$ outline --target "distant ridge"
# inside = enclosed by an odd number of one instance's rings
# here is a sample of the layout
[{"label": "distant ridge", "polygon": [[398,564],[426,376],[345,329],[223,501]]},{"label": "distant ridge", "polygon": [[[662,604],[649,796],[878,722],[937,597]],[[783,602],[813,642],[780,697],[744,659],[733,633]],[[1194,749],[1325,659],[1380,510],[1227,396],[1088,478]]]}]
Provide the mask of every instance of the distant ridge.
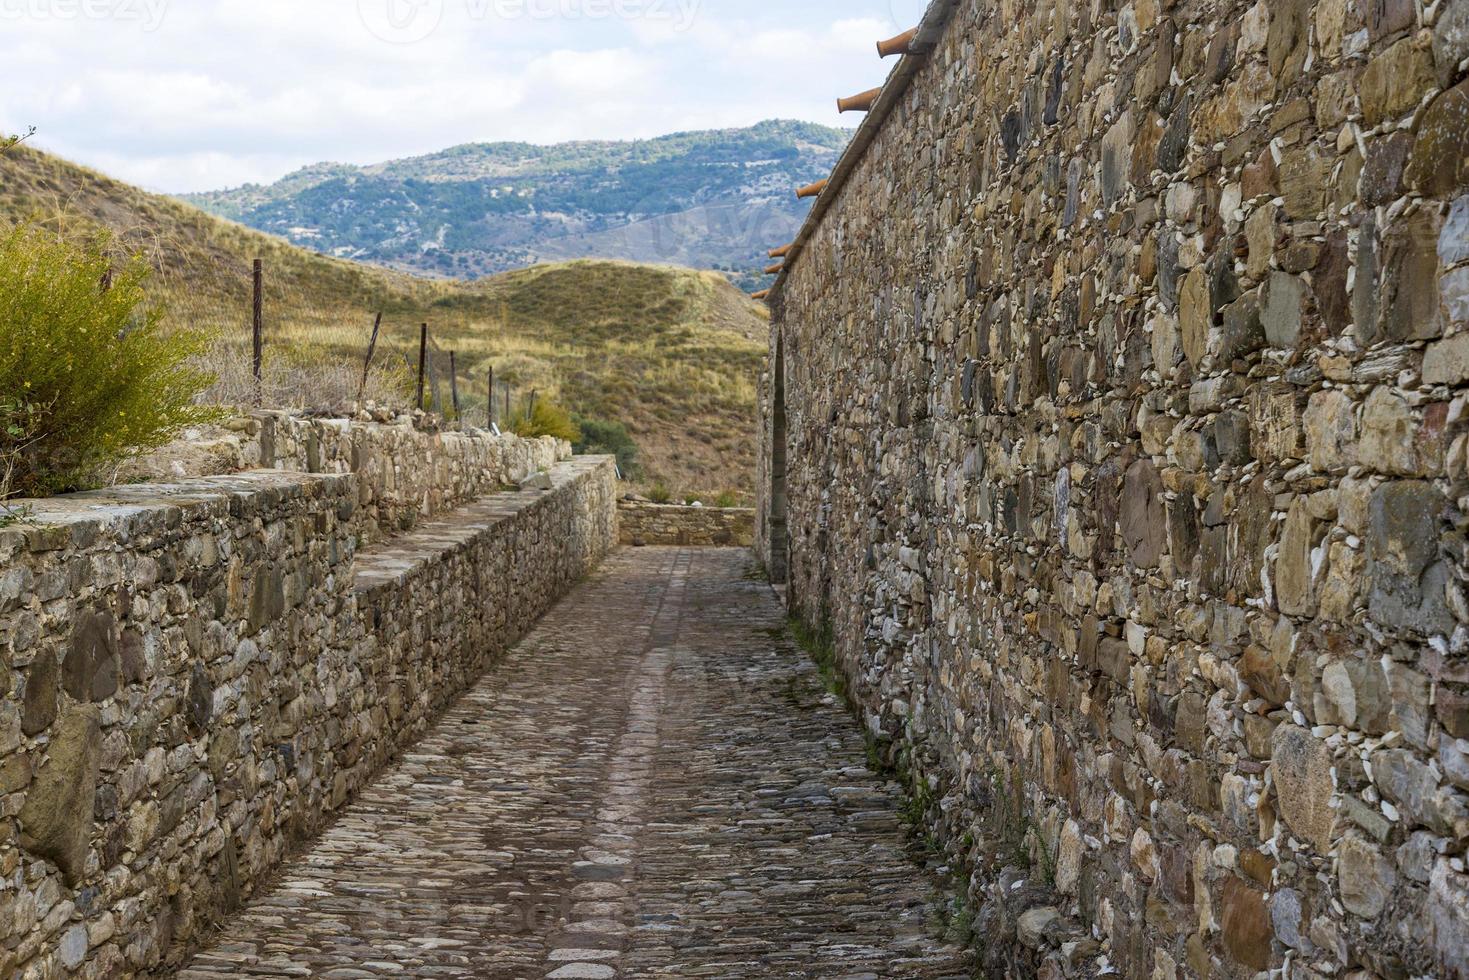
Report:
[{"label": "distant ridge", "polygon": [[323,163],[304,168],[275,183],[181,196],[188,203],[322,253],[430,275],[474,278],[544,261],[591,257],[674,264],[725,271],[741,286],[752,289],[764,285],[765,250],[794,236],[810,204],[795,200],[793,188],[827,176],[850,136],[847,131],[802,122],[769,121],[747,128],[678,133],[637,142],[581,141],[545,146],[522,143],[471,143],[431,154],[367,166]]}]

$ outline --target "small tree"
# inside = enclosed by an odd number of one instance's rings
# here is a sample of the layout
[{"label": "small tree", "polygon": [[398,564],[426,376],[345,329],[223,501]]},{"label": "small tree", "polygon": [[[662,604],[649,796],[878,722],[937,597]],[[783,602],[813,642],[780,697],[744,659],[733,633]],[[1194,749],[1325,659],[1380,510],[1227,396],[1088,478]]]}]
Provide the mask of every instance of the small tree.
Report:
[{"label": "small tree", "polygon": [[134,258],[115,271],[103,240],[77,246],[35,228],[21,227],[0,235],[0,481],[0,498],[43,495],[81,487],[96,479],[106,466],[169,441],[182,427],[212,419],[217,412],[195,405],[195,398],[213,379],[194,365],[205,348],[200,334],[162,329],[159,311],[144,306],[145,264]]}]

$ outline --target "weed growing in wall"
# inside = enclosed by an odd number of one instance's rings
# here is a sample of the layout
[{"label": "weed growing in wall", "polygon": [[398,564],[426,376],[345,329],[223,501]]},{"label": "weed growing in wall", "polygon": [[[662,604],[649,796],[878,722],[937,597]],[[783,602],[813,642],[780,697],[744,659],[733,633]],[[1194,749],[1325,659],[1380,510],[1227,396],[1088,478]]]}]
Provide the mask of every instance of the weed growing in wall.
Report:
[{"label": "weed growing in wall", "polygon": [[791,632],[800,646],[818,666],[822,682],[828,691],[850,705],[845,678],[838,667],[834,633],[830,625],[825,623],[818,627],[812,626],[799,617],[792,617],[791,622]]},{"label": "weed growing in wall", "polygon": [[[875,734],[863,724],[868,766],[873,772],[893,777],[903,790],[898,815],[947,884],[933,899],[933,932],[955,942],[969,945],[978,941],[974,927],[975,912],[964,890],[972,871],[968,857],[975,841],[967,833],[955,854],[946,851],[937,818],[939,794],[914,760],[912,745],[896,746],[891,739]],[[788,621],[791,635],[817,666],[826,691],[838,697],[860,721],[860,711],[850,692],[838,660],[834,629],[828,620],[814,626],[796,614]]]}]

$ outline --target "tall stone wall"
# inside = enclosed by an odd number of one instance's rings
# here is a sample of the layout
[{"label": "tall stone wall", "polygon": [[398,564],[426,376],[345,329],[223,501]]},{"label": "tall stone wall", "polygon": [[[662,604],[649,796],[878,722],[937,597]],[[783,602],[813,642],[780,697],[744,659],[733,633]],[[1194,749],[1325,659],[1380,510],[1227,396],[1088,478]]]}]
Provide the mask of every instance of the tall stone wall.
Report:
[{"label": "tall stone wall", "polygon": [[788,525],[790,601],[806,619],[830,623],[850,686],[875,737],[894,740],[948,845],[976,868],[971,891],[991,969],[1073,976],[1113,969],[1126,976],[1469,976],[1469,601],[1469,458],[1469,1],[1339,0],[1064,2],[961,0],[933,50],[778,286],[764,408],[760,553],[779,554]]},{"label": "tall stone wall", "polygon": [[0,975],[26,979],[131,976],[157,967],[188,946],[210,920],[262,884],[290,844],[318,828],[393,754],[423,730],[442,707],[616,544],[615,470],[609,457],[551,463],[549,491],[498,492],[445,515],[420,514],[413,532],[364,550],[363,501],[381,498],[364,490],[362,475],[259,471],[163,486],[133,486],[36,502],[28,523],[0,530]]}]

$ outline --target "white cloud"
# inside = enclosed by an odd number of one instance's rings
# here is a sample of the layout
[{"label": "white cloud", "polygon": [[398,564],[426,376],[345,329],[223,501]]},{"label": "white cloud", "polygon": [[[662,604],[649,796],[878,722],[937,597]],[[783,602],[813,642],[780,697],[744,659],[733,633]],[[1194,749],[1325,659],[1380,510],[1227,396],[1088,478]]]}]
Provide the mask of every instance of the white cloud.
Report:
[{"label": "white cloud", "polygon": [[[594,4],[582,11],[637,10],[634,0],[169,0],[156,31],[128,19],[34,19],[0,25],[0,55],[16,83],[0,89],[0,130],[38,126],[37,144],[146,187],[174,191],[208,189],[276,178],[297,167],[324,160],[370,163],[473,141],[641,138],[678,130],[745,125],[776,116],[852,125],[834,113],[834,99],[877,84],[892,66],[878,61],[872,43],[896,30],[903,0],[805,0],[797,7],[773,0],[657,0],[672,18],[504,15],[516,4]],[[384,41],[369,23],[388,2],[443,9],[432,30],[414,44]]]}]

